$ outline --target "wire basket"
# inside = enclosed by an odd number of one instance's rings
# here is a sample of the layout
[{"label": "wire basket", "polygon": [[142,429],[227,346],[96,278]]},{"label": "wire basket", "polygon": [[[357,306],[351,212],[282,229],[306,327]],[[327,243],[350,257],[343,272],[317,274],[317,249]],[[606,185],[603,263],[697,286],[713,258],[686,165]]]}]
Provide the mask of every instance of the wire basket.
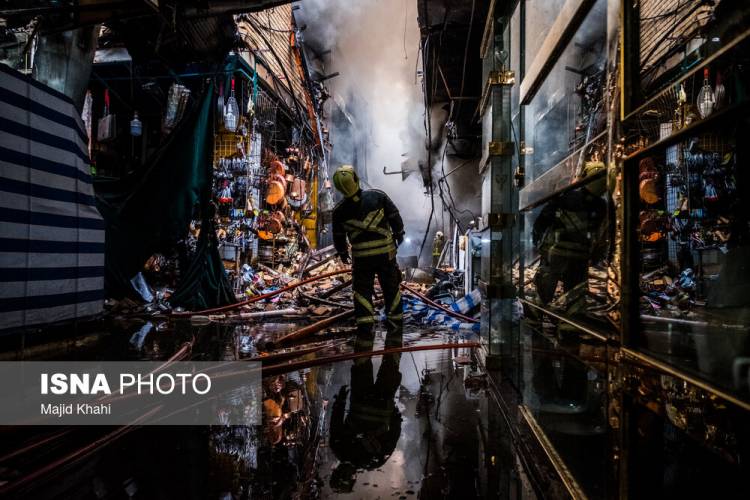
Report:
[{"label": "wire basket", "polygon": [[235,156],[240,153],[239,145],[245,140],[243,136],[239,134],[223,132],[215,135],[214,140],[214,146],[213,161],[215,166],[221,158],[226,158]]}]

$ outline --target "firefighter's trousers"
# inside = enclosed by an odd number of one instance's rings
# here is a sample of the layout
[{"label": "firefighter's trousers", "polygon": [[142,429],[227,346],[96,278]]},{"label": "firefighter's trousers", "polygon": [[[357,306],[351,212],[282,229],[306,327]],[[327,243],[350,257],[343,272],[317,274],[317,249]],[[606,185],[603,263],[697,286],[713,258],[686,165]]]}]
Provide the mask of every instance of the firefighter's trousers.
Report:
[{"label": "firefighter's trousers", "polygon": [[401,345],[403,324],[403,309],[400,286],[402,276],[395,259],[386,254],[368,257],[355,258],[353,262],[352,279],[355,312],[358,334],[358,340],[366,342],[372,336],[372,327],[377,319],[373,302],[374,286],[374,281],[376,274],[383,293],[387,330],[386,347]]}]

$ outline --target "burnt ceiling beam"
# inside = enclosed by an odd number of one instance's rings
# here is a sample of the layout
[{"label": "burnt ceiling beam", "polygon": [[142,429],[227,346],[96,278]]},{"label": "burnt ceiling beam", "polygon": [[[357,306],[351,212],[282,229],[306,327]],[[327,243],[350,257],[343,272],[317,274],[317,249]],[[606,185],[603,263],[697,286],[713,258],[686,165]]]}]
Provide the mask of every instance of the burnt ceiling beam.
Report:
[{"label": "burnt ceiling beam", "polygon": [[[424,77],[427,83],[428,94],[427,98],[430,103],[437,103],[473,99],[480,94],[481,62],[478,56],[484,21],[488,7],[486,2],[477,0],[473,2],[453,0],[420,0],[418,4],[418,21],[423,42],[429,38],[428,49],[425,54]],[[469,42],[469,47],[465,57],[467,38]],[[464,76],[464,59],[466,59],[466,72]],[[474,10],[472,23],[472,2]]]}]

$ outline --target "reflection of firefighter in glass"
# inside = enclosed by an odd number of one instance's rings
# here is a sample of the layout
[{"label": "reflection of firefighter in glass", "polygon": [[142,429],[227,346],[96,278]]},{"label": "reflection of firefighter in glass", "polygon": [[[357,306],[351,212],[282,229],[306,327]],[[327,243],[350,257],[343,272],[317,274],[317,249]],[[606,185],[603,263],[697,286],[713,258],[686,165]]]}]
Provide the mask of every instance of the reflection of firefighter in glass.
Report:
[{"label": "reflection of firefighter in glass", "polygon": [[[606,176],[601,176],[576,189],[571,190],[552,200],[544,207],[534,223],[532,235],[534,245],[538,248],[540,257],[539,267],[534,277],[534,281],[541,303],[547,305],[555,298],[555,291],[561,281],[565,297],[565,310],[572,315],[582,310],[585,306],[589,262],[597,262],[603,258],[607,247],[607,242],[604,233],[607,205],[602,196],[606,189]],[[586,164],[580,181],[599,173],[605,168],[603,163],[591,161]]]},{"label": "reflection of firefighter in glass", "polygon": [[394,450],[400,436],[402,419],[395,400],[395,395],[401,381],[401,374],[399,370],[400,354],[385,354],[375,379],[373,381],[373,364],[371,358],[356,361],[351,370],[351,391],[349,395],[349,412],[345,414],[347,390],[346,385],[341,388],[333,405],[331,417],[329,446],[340,462],[332,474],[330,480],[331,488],[337,492],[351,492],[356,480],[357,469],[371,470],[383,465]]},{"label": "reflection of firefighter in glass", "polygon": [[349,263],[349,251],[347,247],[347,238],[351,246],[351,254],[353,258],[352,273],[355,313],[359,337],[366,337],[376,320],[373,302],[374,282],[376,274],[383,292],[388,331],[387,344],[400,342],[403,319],[403,309],[400,291],[401,273],[396,262],[396,248],[403,241],[404,233],[403,221],[397,208],[384,192],[377,190],[361,190],[357,174],[351,166],[344,165],[335,172],[333,179],[335,187],[346,197],[334,209],[332,219],[332,229],[335,248],[343,263]]}]

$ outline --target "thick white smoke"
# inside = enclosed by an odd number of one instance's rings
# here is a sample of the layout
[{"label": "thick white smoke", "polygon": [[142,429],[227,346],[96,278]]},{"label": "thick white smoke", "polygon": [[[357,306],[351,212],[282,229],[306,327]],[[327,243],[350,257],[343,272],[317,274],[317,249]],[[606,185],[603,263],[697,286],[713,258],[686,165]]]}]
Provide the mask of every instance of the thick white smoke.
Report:
[{"label": "thick white smoke", "polygon": [[[345,101],[347,109],[360,123],[357,128],[360,134],[366,134],[365,160],[369,185],[387,192],[399,208],[406,224],[409,241],[398,253],[415,255],[425,230],[430,210],[430,198],[425,195],[421,175],[417,170],[403,181],[400,175],[383,175],[384,165],[389,171],[400,170],[402,162],[407,159],[414,168],[426,158],[424,120],[424,105],[421,76],[417,78],[417,71],[421,70],[420,35],[417,20],[417,6],[415,0],[305,0],[296,4],[299,8],[295,13],[299,25],[306,25],[304,39],[318,50],[331,52],[323,58],[326,73],[340,72],[338,76],[327,81],[326,85],[332,94]],[[334,147],[345,147],[333,137]]]}]

